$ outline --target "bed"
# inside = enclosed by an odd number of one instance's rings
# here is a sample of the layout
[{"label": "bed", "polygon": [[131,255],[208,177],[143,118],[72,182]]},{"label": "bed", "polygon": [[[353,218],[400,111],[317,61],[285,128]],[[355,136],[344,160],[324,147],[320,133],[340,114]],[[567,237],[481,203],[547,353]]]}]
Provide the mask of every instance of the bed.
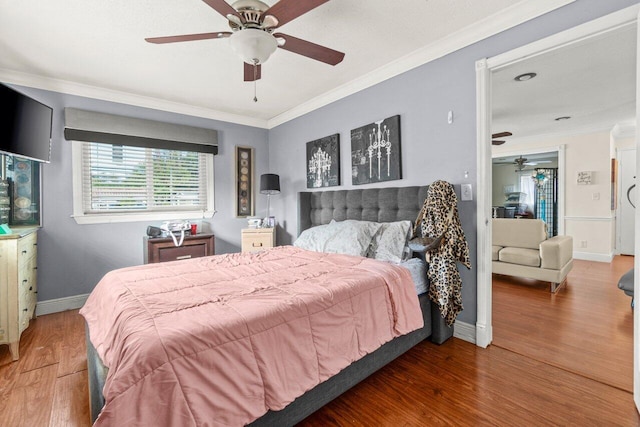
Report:
[{"label": "bed", "polygon": [[[324,368],[327,363],[317,363],[323,367],[314,371],[322,372],[320,383],[312,387],[300,386],[299,392],[305,392],[282,409],[277,406],[283,402],[276,399],[275,407],[250,423],[254,426],[269,425],[293,425],[429,336],[434,342],[441,343],[452,335],[452,328],[447,327],[424,293],[418,297],[421,326],[416,329],[416,321],[403,312],[391,313],[390,318],[406,319],[380,330],[389,330],[391,335],[381,338],[372,338],[370,344],[358,335],[357,339],[363,341],[366,348],[358,350],[358,355],[349,354],[346,358],[355,360],[345,362],[346,366]],[[414,220],[426,196],[427,187],[410,187],[299,193],[299,233],[316,227],[348,220],[368,221],[380,223],[389,223],[404,220]],[[285,275],[304,274],[297,270],[311,258],[310,252],[291,246],[249,255],[237,254],[186,263],[173,266],[167,263],[161,271],[151,266],[134,267],[124,274],[135,275],[128,287],[135,287],[140,280],[154,280],[164,291],[172,292],[176,277],[190,277],[188,272],[202,268],[205,263],[215,263],[224,258],[225,262],[253,264],[253,260],[246,261],[246,257],[262,257],[276,266],[293,263],[294,272]],[[325,270],[329,271],[335,265],[345,264],[348,270],[354,272],[380,269],[387,283],[384,293],[392,293],[391,302],[379,300],[370,306],[385,307],[390,313],[398,303],[394,298],[406,298],[398,286],[393,285],[393,281],[406,282],[411,276],[374,260],[362,259],[354,261],[353,257],[336,254],[319,254]],[[109,371],[104,365],[99,354],[108,355],[102,347],[99,329],[95,328],[92,335],[91,321],[87,320],[87,343],[89,386],[92,418],[94,422],[105,404],[103,393]],[[145,300],[146,293],[141,300],[146,311],[155,309],[153,305],[155,300]],[[363,308],[353,312],[366,312],[368,306],[360,300],[349,303]],[[104,312],[115,304],[107,297],[103,297]],[[121,271],[115,279],[111,278],[110,287],[123,280]],[[199,300],[190,305],[199,306],[211,302]],[[177,415],[174,424],[183,423],[176,406]],[[169,395],[155,396],[150,399],[171,399]],[[156,381],[161,385],[166,384],[167,379],[162,377]],[[231,270],[220,267],[220,274],[227,274]],[[341,284],[330,292],[343,292]],[[140,361],[134,357],[132,363],[129,358],[129,366]],[[293,382],[285,381],[287,386],[299,386]],[[98,342],[98,351],[93,344],[94,340]],[[372,288],[371,295],[380,293]],[[137,294],[130,302],[140,299]],[[154,373],[162,370],[153,366]],[[349,291],[349,298],[357,294]],[[346,281],[352,282],[358,274]],[[269,270],[268,261],[263,268]],[[197,286],[185,286],[188,290]],[[180,268],[189,269],[181,273]],[[384,343],[380,347],[376,340]],[[148,388],[153,389],[153,381]],[[208,375],[201,372],[200,377]],[[289,347],[298,347],[297,343]]]}]

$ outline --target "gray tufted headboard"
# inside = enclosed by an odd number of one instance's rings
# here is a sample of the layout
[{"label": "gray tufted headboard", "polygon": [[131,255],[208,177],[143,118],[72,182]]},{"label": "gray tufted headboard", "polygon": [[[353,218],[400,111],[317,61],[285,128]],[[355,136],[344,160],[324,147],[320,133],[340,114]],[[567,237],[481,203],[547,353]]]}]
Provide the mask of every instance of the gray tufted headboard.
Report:
[{"label": "gray tufted headboard", "polygon": [[340,221],[348,219],[382,222],[389,222],[403,220],[415,221],[427,195],[428,186],[411,186],[407,187],[391,187],[329,191],[299,192],[298,197],[298,235],[303,231],[311,227],[328,223],[333,219]]}]

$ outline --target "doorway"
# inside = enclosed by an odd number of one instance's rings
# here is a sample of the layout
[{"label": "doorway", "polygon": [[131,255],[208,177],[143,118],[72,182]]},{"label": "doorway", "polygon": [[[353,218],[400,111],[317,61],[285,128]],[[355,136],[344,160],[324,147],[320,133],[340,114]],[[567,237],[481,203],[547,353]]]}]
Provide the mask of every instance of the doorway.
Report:
[{"label": "doorway", "polygon": [[[478,117],[477,128],[478,187],[477,218],[478,242],[477,250],[478,258],[478,270],[476,344],[484,348],[491,343],[493,334],[492,325],[491,257],[491,176],[490,172],[492,152],[491,147],[491,135],[493,130],[506,130],[502,127],[493,127],[491,114],[492,110],[492,74],[511,65],[575,44],[622,29],[632,29],[635,35],[639,7],[633,6],[613,14],[539,41],[493,58],[479,60],[476,64]],[[640,409],[640,366],[639,359],[635,359],[633,372],[634,378],[634,399]],[[639,316],[637,309],[634,314],[634,348],[636,353],[640,354],[638,335]],[[637,60],[637,45],[634,50],[634,65]],[[640,290],[636,276],[635,286],[636,292]],[[634,240],[638,248],[638,235],[636,231]],[[634,69],[634,86],[637,81],[637,75]],[[594,200],[601,195],[593,192]],[[560,183],[561,187],[566,188],[566,183]],[[635,96],[636,92],[628,89]],[[634,119],[638,118],[634,111]],[[564,222],[561,218],[560,225]]]}]

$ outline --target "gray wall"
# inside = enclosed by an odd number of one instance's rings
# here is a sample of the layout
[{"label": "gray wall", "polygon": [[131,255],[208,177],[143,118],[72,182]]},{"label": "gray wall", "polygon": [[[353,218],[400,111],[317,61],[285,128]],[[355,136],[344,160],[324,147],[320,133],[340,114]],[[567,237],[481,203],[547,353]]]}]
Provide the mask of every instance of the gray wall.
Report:
[{"label": "gray wall", "polygon": [[[476,106],[475,61],[505,52],[636,3],[630,0],[580,0],[565,7],[374,86],[272,129],[269,133],[270,169],[281,176],[282,194],[272,199],[272,210],[284,228],[278,232],[278,243],[290,243],[297,234],[296,211],[296,193],[306,190],[305,166],[305,142],[336,133],[340,133],[342,185],[333,189],[352,188],[350,170],[350,130],[400,113],[402,147],[403,179],[382,184],[388,186],[423,185],[441,179],[451,182],[458,188],[460,183],[472,183],[476,195]],[[458,319],[474,325],[476,318],[476,202],[459,202],[461,222],[471,249],[473,270],[460,267],[463,283],[463,296],[464,310]],[[451,109],[454,113],[454,124],[447,124],[447,113]],[[470,174],[465,179],[465,170]]]},{"label": "gray wall", "polygon": [[[234,146],[239,145],[255,147],[255,178],[259,179],[260,174],[268,172],[268,157],[267,130],[263,129],[102,101],[23,87],[13,86],[54,109],[51,163],[43,165],[43,226],[39,233],[38,276],[39,288],[38,297],[40,301],[89,293],[105,273],[113,269],[143,263],[143,240],[148,222],[139,222],[89,225],[78,225],[73,218],[71,142],[64,140],[64,107],[70,107],[140,118],[207,128],[218,130],[219,144],[219,154],[214,158],[215,178],[215,216],[205,224],[215,235],[216,253],[238,252],[240,248],[240,232],[247,224],[246,219],[236,218],[234,208]],[[256,193],[256,215],[265,215],[267,199]]]}]

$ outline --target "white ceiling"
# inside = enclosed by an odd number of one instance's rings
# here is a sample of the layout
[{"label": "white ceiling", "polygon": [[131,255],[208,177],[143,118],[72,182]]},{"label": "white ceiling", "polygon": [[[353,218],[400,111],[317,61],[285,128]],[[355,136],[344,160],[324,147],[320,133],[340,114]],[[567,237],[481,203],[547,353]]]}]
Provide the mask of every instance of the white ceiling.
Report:
[{"label": "white ceiling", "polygon": [[[503,152],[512,146],[548,136],[566,135],[603,130],[612,130],[615,125],[635,121],[636,89],[636,51],[637,37],[635,25],[630,25],[525,60],[492,72],[492,133],[510,131],[514,136],[499,139],[507,141],[498,151]],[[515,81],[514,77],[528,72],[538,73],[535,78],[522,82]],[[556,117],[571,116],[569,120],[555,121]]]},{"label": "white ceiling", "polygon": [[[243,64],[224,39],[156,45],[145,42],[144,37],[152,37],[228,30],[227,20],[201,0],[0,0],[0,81],[264,127],[268,128],[404,71],[547,12],[574,0],[482,0],[370,0],[366,1],[332,0],[282,26],[279,31],[341,51],[346,54],[344,61],[334,67],[280,49],[262,66],[262,77],[257,86],[259,102],[252,102],[254,85],[243,81]],[[276,0],[265,0],[272,6]]]}]

